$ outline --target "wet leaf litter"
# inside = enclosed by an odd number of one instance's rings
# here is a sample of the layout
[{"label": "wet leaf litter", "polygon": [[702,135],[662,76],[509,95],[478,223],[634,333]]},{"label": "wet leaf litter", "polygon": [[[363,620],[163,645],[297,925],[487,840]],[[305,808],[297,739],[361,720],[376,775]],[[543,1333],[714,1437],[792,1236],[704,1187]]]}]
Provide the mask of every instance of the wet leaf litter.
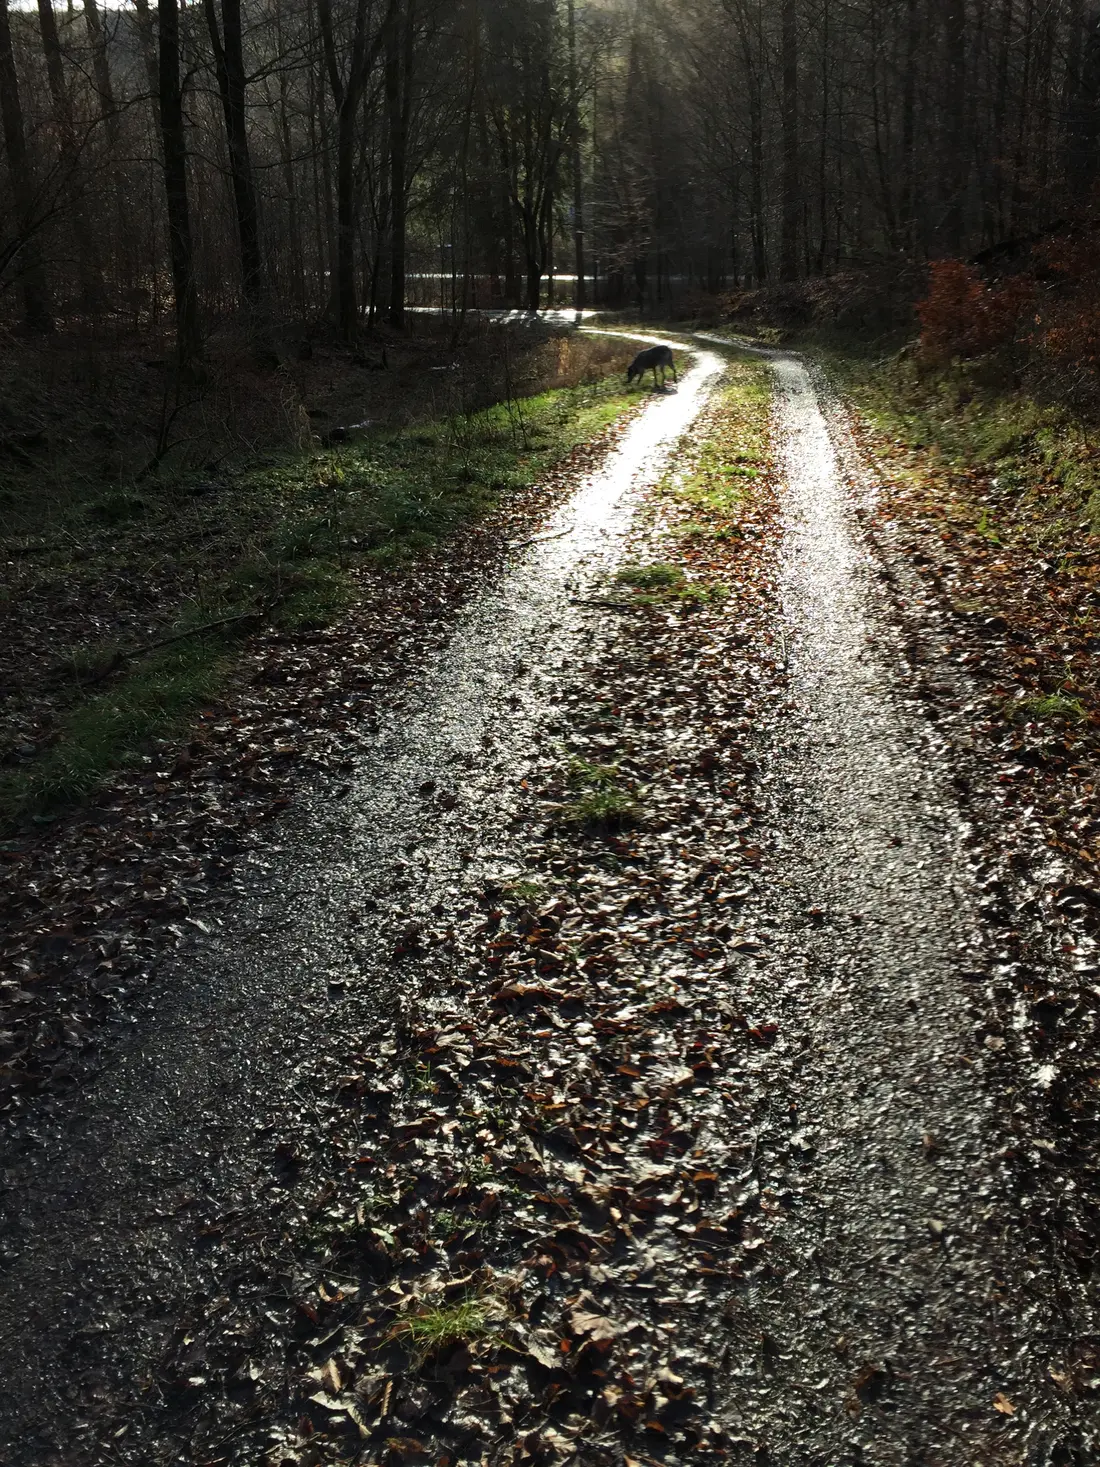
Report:
[{"label": "wet leaf litter", "polygon": [[343,799],[357,751],[376,729],[379,716],[403,701],[418,672],[446,637],[453,615],[500,566],[516,541],[600,461],[623,431],[623,424],[579,447],[529,491],[513,493],[501,511],[441,551],[382,578],[356,567],[361,593],[353,613],[330,629],[290,634],[261,630],[241,662],[230,697],[204,711],[186,745],[164,742],[139,770],[119,777],[89,811],[59,820],[40,833],[0,842],[3,980],[0,984],[0,1116],[16,1133],[35,1094],[65,1090],[99,1068],[110,1048],[145,1012],[158,961],[188,938],[218,930],[223,905],[242,889],[242,875],[272,841],[273,823],[291,805],[302,782],[324,783],[324,799]]},{"label": "wet leaf litter", "polygon": [[[482,893],[465,980],[428,1003],[431,1019],[386,1056],[362,1055],[344,1083],[369,1146],[363,1175],[386,1177],[380,1192],[351,1185],[330,1207],[329,1266],[336,1277],[355,1276],[354,1294],[324,1310],[321,1351],[335,1349],[346,1392],[310,1397],[325,1412],[286,1434],[286,1453],[318,1452],[347,1426],[392,1458],[553,1460],[580,1452],[594,1460],[727,1452],[726,1429],[710,1414],[725,1341],[708,1323],[732,1282],[767,1266],[753,1219],[759,1192],[747,1139],[731,1144],[727,1132],[744,1128],[743,1068],[774,1039],[774,1025],[736,999],[748,953],[760,949],[738,914],[758,876],[752,722],[782,690],[758,694],[746,672],[774,673],[768,613],[773,550],[768,534],[770,483],[740,518],[743,538],[685,555],[687,576],[728,590],[719,612],[690,601],[631,609],[632,624],[601,644],[561,699],[563,750],[532,774],[519,816],[524,865]],[[628,818],[565,819],[578,769],[613,771],[637,801]],[[306,1377],[323,1377],[328,1366],[318,1360]]]},{"label": "wet leaf litter", "polygon": [[[168,1324],[138,1373],[87,1327],[67,1347],[75,1391],[60,1412],[64,1461],[327,1462],[876,1462],[1015,1462],[1072,1440],[1060,1417],[968,1329],[990,1323],[985,1291],[1013,1288],[991,1226],[972,1249],[974,1221],[956,1201],[952,1169],[973,1140],[948,1106],[927,1124],[891,1069],[898,1035],[930,1066],[928,1084],[976,1059],[918,1018],[902,1029],[882,982],[878,898],[845,901],[843,872],[814,873],[814,851],[831,839],[791,813],[825,798],[790,775],[804,707],[825,694],[787,686],[806,673],[779,602],[790,595],[770,449],[719,391],[635,516],[625,547],[563,583],[581,619],[567,658],[546,678],[522,638],[501,651],[503,710],[522,729],[536,704],[549,708],[521,769],[493,759],[502,731],[488,720],[471,755],[399,773],[423,824],[480,853],[435,875],[417,844],[404,845],[388,911],[373,913],[370,889],[350,899],[323,999],[303,1003],[301,1031],[255,1112],[257,1176],[231,1193],[214,1169],[161,1199],[182,1248],[204,1250],[202,1270],[163,1267],[153,1288]],[[365,978],[394,990],[394,1017],[370,1029],[353,1001]],[[1042,1343],[1036,1361],[1066,1398],[1088,1387],[1062,1350]],[[950,1380],[949,1447],[928,1419],[927,1372]],[[850,1197],[888,1173],[879,1235]],[[881,831],[880,865],[903,860],[912,832],[899,820]],[[898,1333],[884,1344],[878,1312],[897,1301]],[[957,1335],[937,1335],[944,1300],[960,1314]],[[925,1195],[905,1213],[892,1200],[915,1184]],[[1005,1206],[996,1176],[979,1207]],[[99,1323],[121,1332],[108,1306]],[[922,1287],[934,1322],[920,1319]],[[720,464],[705,449],[724,439]]]},{"label": "wet leaf litter", "polygon": [[899,663],[951,769],[955,797],[974,824],[968,848],[987,938],[987,960],[973,1008],[973,1035],[1011,1097],[1002,1157],[1022,1201],[1018,1223],[1035,1255],[1070,1258],[1073,1267],[1063,1289],[1065,1359],[1049,1366],[1056,1388],[1085,1402],[1100,1359],[1089,1317],[1100,1202],[1096,1068],[1097,897],[1094,805],[1097,774],[1097,712],[1089,667],[1095,572],[1091,551],[1053,556],[1041,542],[1031,503],[987,473],[955,470],[933,456],[890,441],[834,400],[830,405],[832,428],[857,491],[863,529],[876,551],[877,577],[899,635]]}]

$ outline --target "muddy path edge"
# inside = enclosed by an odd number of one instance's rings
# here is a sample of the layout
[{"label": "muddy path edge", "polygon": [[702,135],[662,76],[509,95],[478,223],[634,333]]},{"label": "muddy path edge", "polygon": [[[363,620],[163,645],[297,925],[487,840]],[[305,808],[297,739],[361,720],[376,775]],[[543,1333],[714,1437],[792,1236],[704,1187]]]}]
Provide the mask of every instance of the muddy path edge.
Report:
[{"label": "muddy path edge", "polygon": [[[807,980],[798,998],[808,1053],[788,1085],[799,1142],[817,1154],[830,1213],[804,1235],[816,1266],[850,1281],[853,1313],[820,1311],[809,1287],[802,1301],[807,1318],[819,1316],[821,1359],[830,1334],[857,1360],[873,1395],[898,1396],[876,1461],[906,1461],[967,1450],[984,1462],[1074,1462],[1098,1440],[1098,1414],[1058,1388],[1077,1343],[1095,1330],[1095,1303],[1052,1248],[1037,1256],[1033,1231],[1023,1225],[1005,1118],[1031,1077],[1007,1085],[982,1037],[1000,954],[983,918],[976,874],[994,834],[959,805],[949,742],[927,717],[903,653],[904,637],[879,577],[877,550],[862,529],[876,495],[848,427],[845,409],[824,378],[793,353],[730,342],[769,361],[776,380],[784,504],[783,602],[796,719],[776,750],[775,775],[787,792],[786,848],[775,875],[792,883],[807,907],[787,920],[788,962],[802,961]],[[800,918],[809,930],[791,942]],[[831,1118],[815,1133],[813,1116]]]}]

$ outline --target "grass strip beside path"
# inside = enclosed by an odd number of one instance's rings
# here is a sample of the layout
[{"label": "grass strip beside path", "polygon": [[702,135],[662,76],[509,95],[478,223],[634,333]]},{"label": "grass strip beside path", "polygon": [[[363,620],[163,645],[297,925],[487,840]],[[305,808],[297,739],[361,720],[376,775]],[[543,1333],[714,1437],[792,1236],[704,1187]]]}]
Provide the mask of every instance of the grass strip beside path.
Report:
[{"label": "grass strip beside path", "polygon": [[[107,525],[99,503],[86,510],[71,543],[37,561],[7,619],[43,617],[20,673],[32,673],[16,692],[9,718],[9,765],[0,775],[0,825],[12,829],[29,818],[43,818],[94,793],[113,772],[143,758],[152,739],[179,737],[199,709],[225,689],[241,639],[262,624],[291,634],[327,625],[345,611],[363,589],[534,483],[579,444],[597,435],[638,401],[611,378],[397,431],[367,435],[359,442],[293,455],[194,494],[121,495]],[[145,609],[108,638],[65,646],[63,627],[48,635],[53,606],[71,601],[102,604],[101,587],[108,580],[147,586]],[[131,655],[132,649],[194,630],[173,646]],[[206,624],[244,615],[246,619],[205,632]]]}]

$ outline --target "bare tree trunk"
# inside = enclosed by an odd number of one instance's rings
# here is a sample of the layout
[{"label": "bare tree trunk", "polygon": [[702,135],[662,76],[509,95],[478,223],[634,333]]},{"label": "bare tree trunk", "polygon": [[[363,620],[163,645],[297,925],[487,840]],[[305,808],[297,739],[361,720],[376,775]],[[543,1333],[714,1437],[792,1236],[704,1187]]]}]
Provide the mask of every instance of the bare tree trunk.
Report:
[{"label": "bare tree trunk", "polygon": [[88,220],[79,153],[71,104],[65,79],[63,58],[51,0],[38,0],[38,14],[52,105],[61,142],[62,164],[69,190],[72,225],[81,289],[81,304],[87,312],[97,313],[103,306],[103,282],[94,230]]},{"label": "bare tree trunk", "polygon": [[115,102],[103,27],[95,0],[83,0],[83,12],[91,45],[94,78],[99,99],[101,117],[104,122],[112,149],[117,145],[119,136],[117,107]]},{"label": "bare tree trunk", "polygon": [[760,286],[767,277],[767,253],[765,232],[763,103],[761,77],[763,69],[762,42],[759,11],[751,25],[747,9],[747,0],[726,0],[737,28],[748,101],[749,123],[749,190],[750,232],[753,256],[753,285]]},{"label": "bare tree trunk", "polygon": [[1067,185],[1072,199],[1079,207],[1090,199],[1097,177],[1100,147],[1100,6],[1093,0],[1088,0],[1080,20],[1081,32],[1074,61],[1076,74],[1067,79],[1068,86],[1065,162]]},{"label": "bare tree trunk", "polygon": [[338,63],[329,0],[318,0],[318,11],[326,59],[337,115],[336,300],[338,330],[346,343],[354,344],[358,328],[358,309],[355,276],[355,233],[358,214],[354,167],[356,128],[360,104],[367,78],[396,19],[398,0],[390,0],[382,25],[369,45],[367,39],[368,0],[357,0],[354,31],[346,78],[342,74]]},{"label": "bare tree trunk", "polygon": [[134,0],[137,17],[137,26],[144,67],[146,74],[155,129],[159,133],[160,128],[159,103],[159,69],[156,30],[149,6],[149,0]]},{"label": "bare tree trunk", "polygon": [[1051,98],[1052,67],[1054,44],[1055,15],[1052,7],[1047,7],[1041,16],[1038,52],[1036,60],[1035,99],[1037,122],[1035,129],[1035,161],[1034,168],[1039,204],[1045,204],[1049,184],[1050,164]]},{"label": "bare tree trunk", "polygon": [[387,31],[385,81],[390,147],[390,203],[391,225],[390,282],[388,321],[391,326],[402,330],[405,324],[406,250],[408,204],[408,135],[411,112],[415,30],[415,0],[403,0],[404,11],[399,35],[397,17]]},{"label": "bare tree trunk", "polygon": [[202,0],[214,55],[216,73],[225,126],[237,228],[243,291],[253,349],[263,365],[278,365],[272,342],[268,292],[260,237],[259,218],[246,121],[246,81],[243,54],[241,0],[222,0],[222,35],[219,29],[215,0]]},{"label": "bare tree trunk", "polygon": [[942,246],[952,255],[958,255],[963,248],[964,208],[967,174],[965,151],[965,15],[964,0],[944,0],[944,84],[943,103],[944,125],[940,169],[943,188]]},{"label": "bare tree trunk", "polygon": [[907,0],[902,95],[902,198],[901,209],[903,238],[909,251],[915,251],[917,240],[917,195],[915,141],[915,109],[917,70],[920,36],[920,19],[919,0]]},{"label": "bare tree trunk", "polygon": [[782,145],[783,149],[781,238],[780,247],[780,273],[783,280],[794,280],[798,273],[798,227],[800,211],[798,118],[798,56],[796,0],[782,0]]},{"label": "bare tree trunk", "polygon": [[25,129],[9,21],[8,0],[0,0],[0,106],[9,173],[11,177],[15,207],[15,236],[0,262],[6,265],[10,260],[15,264],[22,298],[24,326],[29,333],[45,333],[54,329],[48,286],[38,247],[34,184],[27,152]]},{"label": "bare tree trunk", "polygon": [[279,139],[287,206],[290,262],[290,295],[296,307],[300,310],[305,306],[304,284],[305,252],[301,223],[301,207],[289,117],[285,75],[280,74],[280,87],[278,111]]},{"label": "bare tree trunk", "polygon": [[158,89],[170,255],[175,303],[178,366],[182,375],[194,377],[201,374],[202,345],[195,275],[187,180],[187,156],[180,65],[180,45],[178,0],[157,0],[159,49]]},{"label": "bare tree trunk", "polygon": [[750,210],[754,273],[754,285],[761,285],[767,279],[767,258],[764,213],[763,175],[764,169],[763,128],[759,87],[754,78],[750,95]]},{"label": "bare tree trunk", "polygon": [[583,181],[582,166],[579,86],[576,45],[575,0],[568,0],[567,20],[568,30],[572,184],[573,204],[575,283],[574,301],[577,310],[583,310],[587,304]]}]

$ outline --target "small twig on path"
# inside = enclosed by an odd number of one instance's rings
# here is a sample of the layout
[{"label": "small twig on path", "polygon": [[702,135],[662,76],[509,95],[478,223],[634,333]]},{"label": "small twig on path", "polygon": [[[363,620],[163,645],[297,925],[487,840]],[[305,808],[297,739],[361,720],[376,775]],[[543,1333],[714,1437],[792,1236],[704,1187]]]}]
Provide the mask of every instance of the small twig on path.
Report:
[{"label": "small twig on path", "polygon": [[574,527],[571,526],[565,530],[537,535],[519,541],[509,542],[509,549],[519,549],[533,544],[565,537],[573,532]]},{"label": "small twig on path", "polygon": [[591,598],[570,598],[570,605],[582,605],[616,609],[630,609],[637,604],[643,604],[628,601]]},{"label": "small twig on path", "polygon": [[782,651],[782,670],[787,671],[789,659],[788,652],[788,646],[785,632],[782,626],[778,626],[778,630]]}]

